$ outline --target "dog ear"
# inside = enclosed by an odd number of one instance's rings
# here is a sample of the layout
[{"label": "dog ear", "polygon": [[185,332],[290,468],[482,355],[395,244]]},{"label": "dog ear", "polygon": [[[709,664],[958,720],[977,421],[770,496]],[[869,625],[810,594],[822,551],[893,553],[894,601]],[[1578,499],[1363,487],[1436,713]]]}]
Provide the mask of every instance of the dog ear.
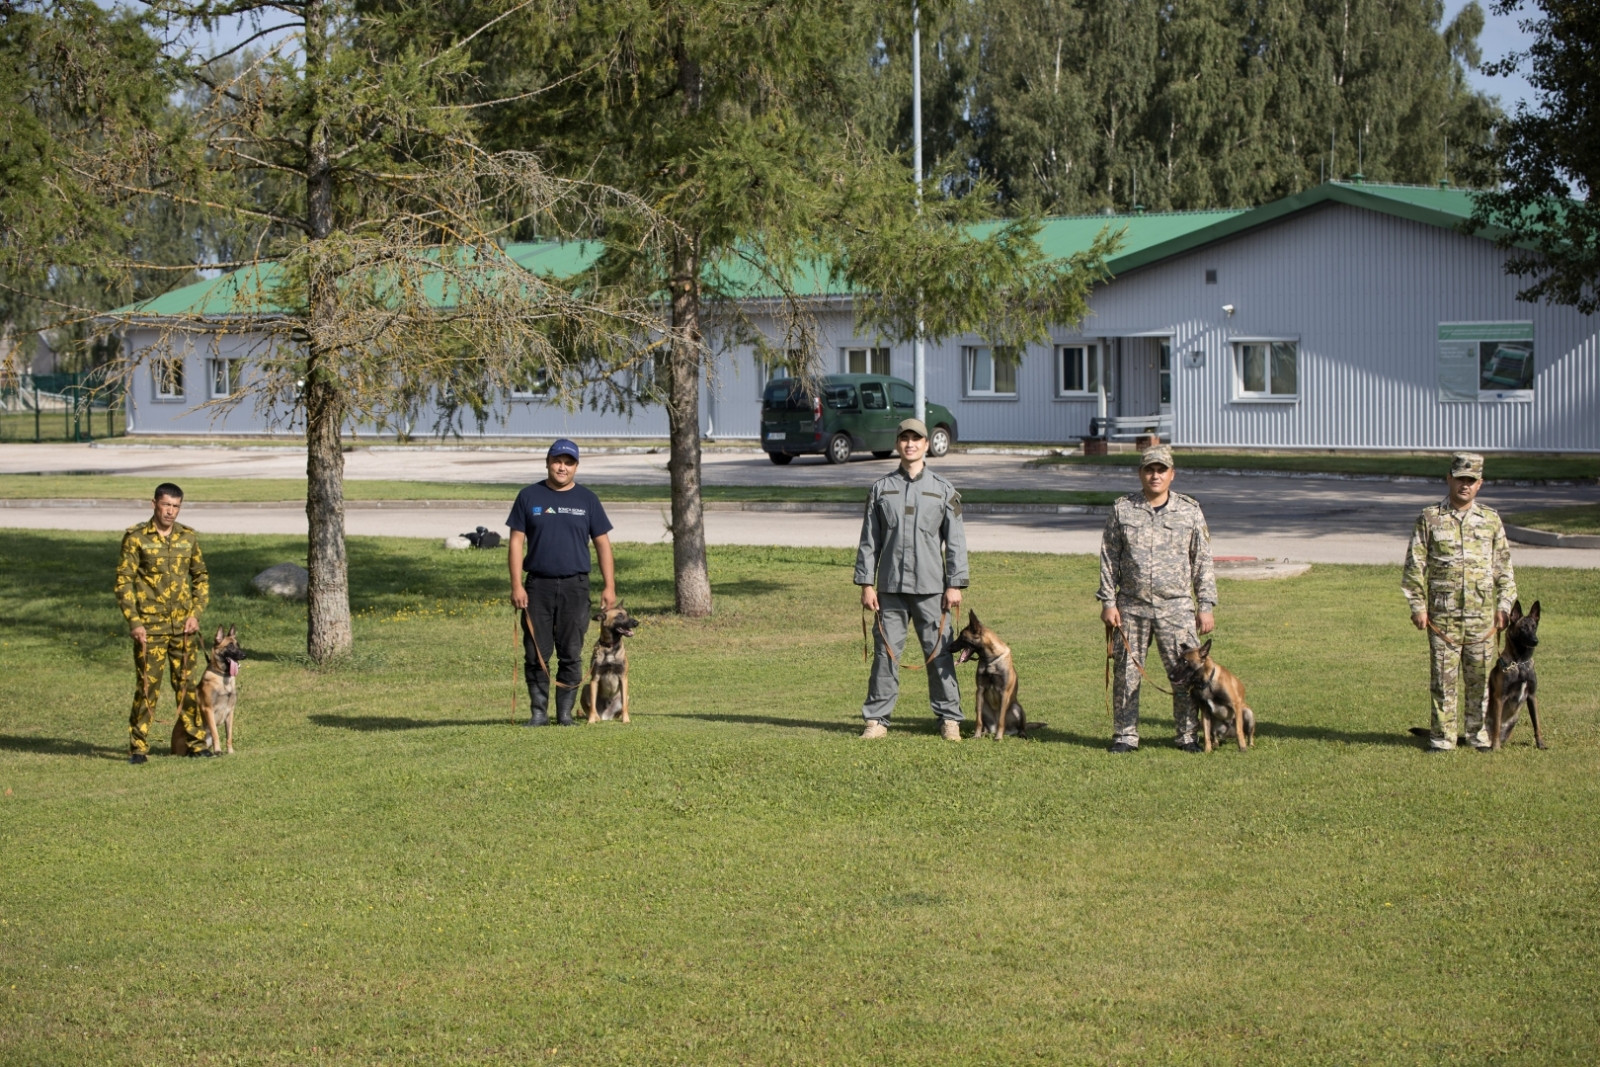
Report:
[{"label": "dog ear", "polygon": [[596,611],[591,616],[591,620],[595,622],[600,622],[604,618],[604,611]]},{"label": "dog ear", "polygon": [[976,628],[981,627],[981,624],[975,612],[969,609],[969,626]]},{"label": "dog ear", "polygon": [[228,637],[236,637],[236,624],[230,624],[228,631]]},{"label": "dog ear", "polygon": [[1540,614],[1540,602],[1536,600],[1533,604],[1526,617],[1533,619],[1537,624]]},{"label": "dog ear", "polygon": [[224,639],[225,631],[219,626],[214,637],[213,644],[219,643]]},{"label": "dog ear", "polygon": [[1198,650],[1202,659],[1209,658],[1212,647],[1212,639],[1208,639]]},{"label": "dog ear", "polygon": [[1520,597],[1513,603],[1509,617],[1510,620],[1515,620],[1523,617],[1523,614],[1520,602]]}]

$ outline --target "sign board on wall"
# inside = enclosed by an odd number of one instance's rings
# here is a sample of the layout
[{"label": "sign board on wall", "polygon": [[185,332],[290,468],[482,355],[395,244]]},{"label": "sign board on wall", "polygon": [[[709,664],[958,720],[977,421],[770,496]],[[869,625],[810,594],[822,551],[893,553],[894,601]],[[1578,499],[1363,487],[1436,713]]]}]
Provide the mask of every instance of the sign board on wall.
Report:
[{"label": "sign board on wall", "polygon": [[1438,323],[1437,377],[1440,403],[1481,403],[1532,402],[1534,395],[1534,342],[1532,321],[1516,322],[1474,322]]}]

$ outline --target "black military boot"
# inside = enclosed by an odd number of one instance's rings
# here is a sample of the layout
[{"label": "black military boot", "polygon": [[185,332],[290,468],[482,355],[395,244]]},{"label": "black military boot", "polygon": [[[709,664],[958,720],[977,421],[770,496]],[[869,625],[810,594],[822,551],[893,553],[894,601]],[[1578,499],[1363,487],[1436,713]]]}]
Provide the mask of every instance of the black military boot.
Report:
[{"label": "black military boot", "polygon": [[549,719],[547,710],[548,702],[548,683],[541,685],[537,683],[530,689],[531,719],[522,725],[532,727],[548,725]]},{"label": "black military boot", "polygon": [[556,693],[557,723],[561,726],[573,726],[573,707],[577,700],[578,692],[577,688],[560,688]]}]

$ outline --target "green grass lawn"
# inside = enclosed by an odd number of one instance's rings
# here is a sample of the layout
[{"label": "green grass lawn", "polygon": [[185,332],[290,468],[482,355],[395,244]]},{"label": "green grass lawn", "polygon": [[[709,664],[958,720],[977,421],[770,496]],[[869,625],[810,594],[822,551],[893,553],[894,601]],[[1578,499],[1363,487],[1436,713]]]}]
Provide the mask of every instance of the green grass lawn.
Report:
[{"label": "green grass lawn", "polygon": [[[1267,454],[1236,452],[1191,451],[1177,448],[1173,459],[1182,468],[1272,470],[1356,474],[1402,475],[1443,478],[1449,471],[1448,454],[1396,454],[1368,455],[1320,454]],[[1485,477],[1490,480],[1553,479],[1592,479],[1600,477],[1600,456],[1575,455],[1488,454],[1485,458]],[[1100,456],[1054,455],[1031,460],[1029,465],[1137,466],[1139,458],[1137,451]]]},{"label": "green grass lawn", "polygon": [[1506,517],[1513,524],[1564,534],[1600,535],[1600,505],[1579,505],[1574,506],[1516,513]]},{"label": "green grass lawn", "polygon": [[303,608],[244,596],[250,574],[305,553],[298,538],[207,537],[215,598],[206,625],[236,622],[251,657],[243,671],[237,756],[125,764],[131,656],[109,593],[115,537],[0,531],[0,794],[0,1064],[1575,1064],[1600,1057],[1600,695],[1600,572],[1520,569],[1523,601],[1542,600],[1541,693],[1550,751],[1533,751],[1525,726],[1503,754],[1426,756],[1404,732],[1427,716],[1425,644],[1407,623],[1395,568],[1322,566],[1287,582],[1222,582],[1217,656],[1244,678],[1262,725],[1256,750],[1189,757],[1170,747],[1171,719],[1151,693],[1143,751],[1110,757],[1090,557],[975,555],[970,603],[1013,645],[1029,717],[1049,726],[1030,741],[941,743],[913,677],[888,741],[857,740],[865,679],[849,552],[781,548],[713,550],[717,614],[699,622],[671,617],[670,548],[620,546],[619,585],[644,624],[632,645],[634,724],[530,731],[507,724],[515,653],[501,554],[451,553],[418,541],[351,539],[356,654],[336,667],[312,670],[303,656]]},{"label": "green grass lawn", "polygon": [[[28,475],[0,474],[0,499],[38,499],[91,498],[148,500],[155,484],[151,478],[109,475]],[[345,480],[348,500],[512,500],[524,483],[427,482],[396,480]],[[306,492],[305,479],[191,478],[180,483],[191,502],[249,502],[304,501]],[[862,502],[867,494],[866,486],[704,486],[701,494],[706,501],[787,502]],[[962,489],[963,500],[972,503],[1057,504],[1107,505],[1123,494],[1113,492],[1064,490],[1024,490]],[[605,501],[665,501],[671,498],[668,485],[592,485]]]},{"label": "green grass lawn", "polygon": [[80,412],[75,425],[70,412],[54,411],[41,411],[36,421],[34,412],[0,412],[0,443],[34,442],[36,431],[40,442],[60,442],[91,438],[95,440],[123,434],[126,428],[126,413],[121,407],[109,409],[97,408],[90,413]]}]

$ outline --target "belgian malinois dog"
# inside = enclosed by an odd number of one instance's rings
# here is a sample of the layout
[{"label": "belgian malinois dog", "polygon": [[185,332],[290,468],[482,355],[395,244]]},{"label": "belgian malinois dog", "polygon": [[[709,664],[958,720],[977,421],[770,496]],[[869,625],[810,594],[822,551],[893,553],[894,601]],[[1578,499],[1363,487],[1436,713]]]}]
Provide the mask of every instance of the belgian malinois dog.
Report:
[{"label": "belgian malinois dog", "polygon": [[975,739],[990,733],[998,742],[1008,733],[1025,738],[1027,725],[1024,709],[1018,701],[1019,680],[1010,649],[995,632],[981,623],[974,612],[969,611],[969,621],[949,647],[959,664],[975,656],[978,660],[976,683],[977,694]]},{"label": "belgian malinois dog", "polygon": [[1200,717],[1204,738],[1204,751],[1210,753],[1230,731],[1236,738],[1241,752],[1254,745],[1255,721],[1253,711],[1246,705],[1244,687],[1238,678],[1211,658],[1212,641],[1208,639],[1200,648],[1180,648],[1180,664],[1174,682],[1187,688]]},{"label": "belgian malinois dog", "polygon": [[[236,626],[225,631],[220,628],[216,631],[207,666],[198,685],[198,703],[203,723],[207,732],[209,750],[220,754],[223,750],[219,731],[226,729],[226,752],[233,755],[233,726],[237,697],[237,676],[239,665],[246,657],[236,638]],[[171,752],[176,755],[187,753],[187,739],[180,722],[175,721],[171,741]]]},{"label": "belgian malinois dog", "polygon": [[1533,727],[1536,747],[1546,749],[1537,713],[1535,696],[1537,684],[1533,655],[1538,642],[1537,632],[1540,618],[1540,603],[1535,601],[1527,615],[1523,615],[1519,599],[1513,606],[1507,625],[1505,646],[1490,674],[1488,685],[1488,725],[1491,749],[1498,750],[1509,738],[1518,721],[1522,704],[1526,704]]},{"label": "belgian malinois dog", "polygon": [[628,664],[623,642],[625,638],[633,636],[638,624],[619,603],[611,609],[595,613],[591,618],[600,623],[600,634],[591,656],[589,681],[582,690],[581,703],[591,724],[601,720],[619,719],[624,723],[629,722]]}]

